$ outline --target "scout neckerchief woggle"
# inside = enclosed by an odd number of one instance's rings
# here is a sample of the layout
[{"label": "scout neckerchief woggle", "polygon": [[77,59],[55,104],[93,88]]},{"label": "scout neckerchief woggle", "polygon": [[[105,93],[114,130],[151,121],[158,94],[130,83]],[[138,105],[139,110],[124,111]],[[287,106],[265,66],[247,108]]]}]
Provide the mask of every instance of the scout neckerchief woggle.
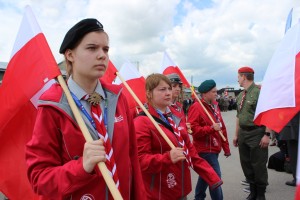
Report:
[{"label": "scout neckerchief woggle", "polygon": [[84,114],[89,120],[97,132],[98,136],[104,140],[104,145],[106,153],[106,165],[112,176],[117,188],[119,189],[119,180],[117,172],[116,165],[113,152],[113,149],[111,145],[110,139],[109,139],[106,127],[107,127],[107,100],[105,100],[104,116],[103,114],[100,107],[100,102],[105,99],[99,94],[95,92],[91,95],[87,94],[82,99],[87,101],[90,103],[91,107],[91,114],[92,116],[89,115],[81,103],[76,96],[72,93],[71,93],[74,99],[76,104]]},{"label": "scout neckerchief woggle", "polygon": [[222,129],[222,124],[219,117],[216,109],[212,104],[208,104],[210,107],[216,120],[216,123],[220,123],[219,124]]},{"label": "scout neckerchief woggle", "polygon": [[163,114],[158,110],[156,110],[157,112],[164,121],[171,126],[172,126],[173,130],[174,133],[181,148],[183,148],[184,151],[183,152],[186,158],[186,160],[188,164],[192,169],[193,167],[193,166],[190,155],[189,156],[189,151],[185,143],[185,142],[182,137],[180,131],[177,126],[174,122],[172,118],[171,117],[171,112],[169,113]]}]

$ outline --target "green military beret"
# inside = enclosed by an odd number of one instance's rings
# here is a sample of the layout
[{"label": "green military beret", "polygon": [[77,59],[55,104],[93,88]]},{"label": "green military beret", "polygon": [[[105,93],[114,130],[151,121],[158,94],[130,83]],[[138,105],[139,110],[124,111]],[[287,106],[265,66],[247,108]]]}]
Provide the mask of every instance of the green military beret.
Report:
[{"label": "green military beret", "polygon": [[211,79],[212,80],[206,80],[200,84],[199,88],[198,86],[198,91],[201,93],[205,93],[209,91],[215,87],[216,87],[216,85],[215,81]]}]

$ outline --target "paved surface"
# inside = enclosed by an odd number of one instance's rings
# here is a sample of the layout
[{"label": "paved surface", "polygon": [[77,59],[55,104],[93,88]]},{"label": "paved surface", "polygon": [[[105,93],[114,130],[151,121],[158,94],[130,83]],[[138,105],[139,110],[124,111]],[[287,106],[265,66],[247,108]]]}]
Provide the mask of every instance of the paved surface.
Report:
[{"label": "paved surface", "polygon": [[[248,193],[243,192],[244,186],[240,184],[240,181],[245,179],[240,165],[238,149],[232,145],[232,140],[234,135],[235,127],[235,117],[236,111],[230,111],[226,112],[221,112],[226,125],[228,133],[228,137],[232,155],[228,158],[224,157],[222,152],[219,157],[219,161],[221,166],[222,175],[222,179],[224,183],[222,186],[224,198],[224,200],[242,200],[247,198]],[[266,200],[294,200],[295,188],[290,186],[285,185],[285,181],[292,180],[292,175],[284,172],[276,172],[278,171],[268,169],[269,181],[269,185],[266,192]],[[193,191],[188,195],[188,200],[192,200],[194,195],[194,189],[196,185],[197,181],[197,175],[193,170],[192,173]],[[279,151],[279,148],[273,146],[269,148],[269,156],[278,151]],[[207,189],[207,200],[211,199]]]},{"label": "paved surface", "polygon": [[[222,186],[223,191],[224,195],[224,200],[242,200],[247,198],[248,193],[243,192],[244,185],[243,187],[239,182],[244,179],[243,173],[240,166],[239,158],[238,149],[232,146],[232,139],[234,134],[235,126],[235,111],[230,111],[226,112],[223,112],[222,115],[225,122],[227,128],[230,146],[232,155],[228,158],[225,158],[221,153],[219,160],[221,166],[222,174],[222,178],[224,182]],[[295,192],[295,187],[286,186],[285,181],[292,179],[292,175],[284,172],[277,172],[274,170],[268,170],[269,174],[269,185],[267,189],[266,196],[267,200],[293,200]],[[197,174],[192,171],[193,190],[188,197],[188,200],[193,200],[194,190],[197,180]],[[269,147],[269,156],[280,150],[276,147]],[[207,190],[207,200],[210,200],[209,192]],[[3,195],[0,194],[0,200],[4,199]]]}]

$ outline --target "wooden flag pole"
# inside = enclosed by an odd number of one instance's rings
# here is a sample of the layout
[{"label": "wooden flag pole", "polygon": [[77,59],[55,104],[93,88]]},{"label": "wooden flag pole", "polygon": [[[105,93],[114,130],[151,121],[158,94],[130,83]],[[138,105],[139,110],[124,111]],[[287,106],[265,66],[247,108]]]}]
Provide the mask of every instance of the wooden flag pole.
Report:
[{"label": "wooden flag pole", "polygon": [[[63,78],[60,74],[57,78],[67,98],[69,104],[77,122],[81,130],[84,137],[87,142],[93,141],[93,140],[86,126],[85,122],[84,122],[76,105],[66,84],[64,79]],[[109,171],[106,166],[104,162],[101,162],[97,164],[97,165],[109,189],[114,199],[119,200],[123,200],[123,199],[111,176]]]},{"label": "wooden flag pole", "polygon": [[161,135],[165,140],[171,148],[172,149],[176,148],[175,147],[174,145],[167,136],[164,132],[151,115],[139,99],[127,83],[122,77],[119,73],[120,72],[116,72],[116,74],[122,82],[127,89],[138,104],[143,111],[144,111],[148,118],[149,118]]},{"label": "wooden flag pole", "polygon": [[[205,108],[203,104],[198,97],[194,90],[192,86],[190,88],[193,94],[200,104],[201,106],[204,110],[207,116],[208,116],[212,123],[216,123],[215,122],[211,116],[208,112],[206,108]],[[226,139],[223,134],[221,130],[218,131],[221,137],[225,142],[226,140]]]}]

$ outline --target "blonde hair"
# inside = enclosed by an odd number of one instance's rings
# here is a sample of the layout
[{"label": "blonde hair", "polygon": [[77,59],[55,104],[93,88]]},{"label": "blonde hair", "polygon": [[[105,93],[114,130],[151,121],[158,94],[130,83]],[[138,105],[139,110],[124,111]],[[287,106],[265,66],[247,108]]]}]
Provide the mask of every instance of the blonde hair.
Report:
[{"label": "blonde hair", "polygon": [[73,71],[72,72],[73,67],[72,69],[72,63],[68,60],[66,56],[64,54],[64,62],[63,62],[65,67],[67,79],[71,76],[69,75],[72,75]]}]

